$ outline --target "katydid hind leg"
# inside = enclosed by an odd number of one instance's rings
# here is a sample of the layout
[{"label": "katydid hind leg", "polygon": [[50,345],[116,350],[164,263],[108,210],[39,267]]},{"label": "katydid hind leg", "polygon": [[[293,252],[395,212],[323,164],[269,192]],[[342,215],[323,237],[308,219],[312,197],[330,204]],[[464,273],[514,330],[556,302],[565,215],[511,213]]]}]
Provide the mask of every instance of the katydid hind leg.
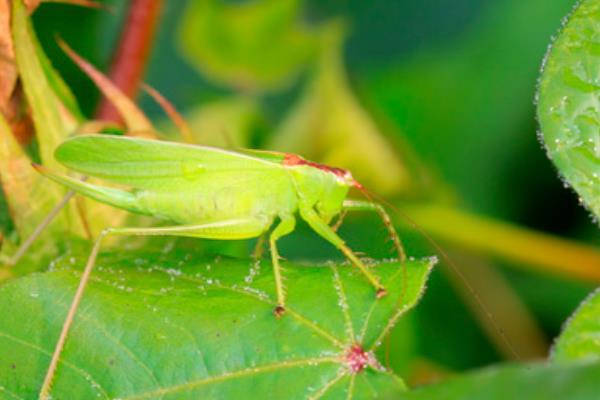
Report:
[{"label": "katydid hind leg", "polygon": [[285,311],[285,287],[284,287],[279,259],[280,259],[276,244],[277,240],[293,231],[296,223],[295,218],[291,216],[283,216],[280,222],[272,232],[269,238],[270,250],[271,252],[273,268],[277,294],[277,304],[274,310],[275,317],[280,317]]},{"label": "katydid hind leg", "polygon": [[203,224],[153,228],[106,228],[96,239],[87,261],[75,294],[71,303],[63,325],[41,388],[39,398],[43,400],[49,399],[53,380],[60,358],[77,310],[95,264],[103,239],[110,235],[133,236],[188,236],[204,238],[227,239],[249,238],[258,236],[270,226],[263,221],[255,219],[233,219]]},{"label": "katydid hind leg", "polygon": [[84,291],[95,263],[102,241],[107,235],[111,233],[111,229],[105,229],[96,240],[87,261],[74,297],[69,308],[67,315],[63,324],[59,338],[57,342],[39,394],[39,399],[44,400],[49,399],[53,380],[60,357],[63,348],[75,315]]},{"label": "katydid hind leg", "polygon": [[314,231],[337,248],[349,259],[354,266],[358,267],[361,272],[365,277],[373,286],[376,290],[377,298],[381,298],[387,294],[386,290],[380,282],[379,278],[369,270],[366,266],[345,243],[329,225],[322,220],[315,210],[311,207],[300,208],[300,213],[302,217]]}]

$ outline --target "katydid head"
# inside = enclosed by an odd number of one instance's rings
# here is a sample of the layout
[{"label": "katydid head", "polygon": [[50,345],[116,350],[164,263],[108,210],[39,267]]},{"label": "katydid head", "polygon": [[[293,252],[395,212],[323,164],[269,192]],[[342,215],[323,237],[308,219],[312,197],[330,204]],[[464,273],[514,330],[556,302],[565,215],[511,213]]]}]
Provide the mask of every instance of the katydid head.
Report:
[{"label": "katydid head", "polygon": [[354,186],[358,183],[354,179],[350,171],[344,169],[321,164],[307,160],[295,154],[287,153],[283,160],[283,165],[291,167],[299,166],[303,166],[318,170],[325,174],[334,177],[339,184],[350,187]]},{"label": "katydid head", "polygon": [[298,192],[303,201],[314,207],[324,221],[328,223],[337,215],[341,212],[343,203],[347,196],[349,189],[357,184],[350,171],[343,169],[325,165],[306,160],[299,156],[294,154],[286,154],[283,160],[283,165],[287,167],[292,171]]}]

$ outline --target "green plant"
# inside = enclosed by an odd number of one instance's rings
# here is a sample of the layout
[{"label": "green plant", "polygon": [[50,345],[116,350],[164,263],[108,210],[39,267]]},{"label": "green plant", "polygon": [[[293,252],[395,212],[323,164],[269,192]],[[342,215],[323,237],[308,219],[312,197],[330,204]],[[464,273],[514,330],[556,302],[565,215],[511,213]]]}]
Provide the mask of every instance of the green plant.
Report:
[{"label": "green plant", "polygon": [[[406,277],[396,262],[370,261],[391,295],[375,302],[370,286],[337,255],[314,239],[306,226],[299,226],[292,238],[281,240],[281,253],[291,257],[286,271],[290,314],[277,322],[270,313],[276,299],[269,264],[247,259],[252,243],[213,243],[176,239],[110,243],[111,250],[102,253],[57,373],[54,395],[70,397],[173,398],[225,398],[251,394],[284,398],[467,398],[593,398],[598,375],[597,346],[590,338],[597,334],[598,295],[591,295],[575,312],[556,341],[548,362],[528,364],[524,361],[546,355],[545,335],[555,335],[554,327],[599,280],[600,252],[597,247],[478,214],[472,210],[507,216],[525,195],[518,183],[505,195],[495,186],[510,157],[519,155],[517,142],[534,120],[525,110],[532,100],[525,88],[533,82],[546,35],[572,4],[534,0],[499,0],[484,12],[480,23],[444,49],[423,50],[399,65],[376,59],[361,70],[342,56],[353,28],[365,35],[359,15],[370,12],[369,6],[350,5],[346,22],[327,14],[310,23],[299,16],[304,8],[323,12],[328,6],[291,0],[229,3],[214,0],[191,4],[176,21],[179,48],[192,69],[193,94],[180,86],[168,96],[188,106],[189,135],[181,138],[196,143],[270,148],[296,153],[323,163],[349,168],[367,188],[386,197],[423,228],[414,227],[397,213],[392,216],[410,255],[428,255],[434,252],[420,234],[421,229],[440,241],[486,306],[484,312],[443,260],[435,270],[431,258],[412,259],[406,266]],[[44,48],[32,30],[30,17],[20,1],[12,1],[11,29],[0,30],[0,39],[14,44],[14,55],[5,54],[0,89],[10,86],[8,100],[1,98],[0,153],[2,256],[11,255],[66,193],[56,186],[47,184],[28,165],[33,160],[63,173],[51,154],[68,136],[84,132],[180,138],[172,123],[151,118],[122,93],[135,93],[106,79],[72,51],[66,50],[115,106],[119,116],[107,123],[90,116],[91,90],[83,84],[75,84],[68,65],[51,66],[53,40],[43,35],[45,10],[34,10],[34,23]],[[150,226],[148,221],[75,197],[15,267],[0,266],[0,396],[35,399],[89,247],[88,239],[107,226]],[[586,0],[572,13],[548,54],[539,87],[538,113],[542,139],[561,176],[576,190],[586,207],[597,215],[597,130],[600,125],[595,104],[599,1]],[[366,216],[346,220],[339,234],[374,259],[389,257],[377,220]],[[161,40],[162,57],[150,61],[150,76],[167,90],[177,77],[159,68],[179,62]],[[511,357],[517,364],[493,366],[475,373],[465,370]],[[467,308],[451,300],[451,285],[466,299]],[[81,27],[76,40],[96,46]],[[406,314],[421,298],[427,280],[430,288],[418,307]],[[501,51],[483,52],[499,42]],[[539,171],[528,165],[519,174]],[[97,20],[114,18],[100,11]],[[497,270],[495,263],[517,268]],[[138,45],[150,47],[147,35]],[[6,84],[13,75],[21,84]],[[129,13],[141,4],[132,1]],[[436,385],[416,387],[437,380]]]}]

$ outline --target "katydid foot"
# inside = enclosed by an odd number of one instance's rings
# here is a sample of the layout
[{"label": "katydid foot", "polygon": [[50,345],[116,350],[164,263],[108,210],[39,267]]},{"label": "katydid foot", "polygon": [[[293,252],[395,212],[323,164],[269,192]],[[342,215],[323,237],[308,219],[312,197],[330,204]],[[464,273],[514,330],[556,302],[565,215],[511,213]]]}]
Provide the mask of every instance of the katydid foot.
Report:
[{"label": "katydid foot", "polygon": [[286,310],[284,306],[282,305],[278,305],[273,309],[273,313],[276,318],[279,319],[285,314]]}]

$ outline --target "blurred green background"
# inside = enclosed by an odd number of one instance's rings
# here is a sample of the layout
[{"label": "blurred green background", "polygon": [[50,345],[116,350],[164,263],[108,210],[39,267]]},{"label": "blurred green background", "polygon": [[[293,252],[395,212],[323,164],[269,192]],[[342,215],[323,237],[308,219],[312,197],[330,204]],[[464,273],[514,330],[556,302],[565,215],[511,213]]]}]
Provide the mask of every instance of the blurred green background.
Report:
[{"label": "blurred green background", "polygon": [[[387,196],[396,199],[429,199],[527,227],[594,244],[598,243],[597,228],[572,192],[564,188],[538,140],[534,100],[538,75],[551,37],[558,32],[563,17],[574,7],[574,0],[373,0],[313,0],[300,3],[291,21],[298,21],[309,32],[307,41],[332,20],[344,20],[343,65],[348,75],[348,88],[361,110],[375,122],[379,133],[408,166],[410,183]],[[198,42],[203,33],[197,9],[200,2],[166,0],[145,79],[188,116],[193,127],[211,127],[210,118],[222,122],[235,142],[249,146],[273,147],[275,131],[285,131],[281,125],[295,111],[313,76],[313,63],[298,61],[298,72],[276,88],[239,87],[203,70],[186,55],[185,47]],[[414,382],[430,380],[436,374],[478,367],[503,359],[464,304],[442,267],[434,273],[423,301],[396,329],[388,347],[390,363]],[[34,15],[34,26],[48,55],[74,91],[87,115],[92,115],[99,97],[97,89],[58,49],[54,38],[58,35],[99,68],[105,71],[126,10],[126,2],[110,1],[111,12],[51,4],[42,6]],[[546,274],[455,245],[446,248],[456,264],[487,265],[506,279],[543,331],[545,346],[558,334],[562,323],[595,284]],[[385,234],[377,220],[366,216],[351,218],[341,230],[351,245],[371,257],[391,256]],[[283,240],[282,254],[290,258],[327,258],[340,257],[305,228]],[[400,229],[410,255],[430,255],[436,252],[414,228]],[[162,112],[148,97],[140,96],[140,104],[154,120],[164,119]],[[498,297],[496,306],[511,314],[510,305]],[[324,144],[319,154],[326,154],[337,141]],[[199,132],[198,140],[209,134],[220,136],[222,132]],[[244,5],[246,1],[225,1],[229,6]],[[235,129],[243,132],[239,143]],[[365,157],[377,157],[365,150]]]}]

